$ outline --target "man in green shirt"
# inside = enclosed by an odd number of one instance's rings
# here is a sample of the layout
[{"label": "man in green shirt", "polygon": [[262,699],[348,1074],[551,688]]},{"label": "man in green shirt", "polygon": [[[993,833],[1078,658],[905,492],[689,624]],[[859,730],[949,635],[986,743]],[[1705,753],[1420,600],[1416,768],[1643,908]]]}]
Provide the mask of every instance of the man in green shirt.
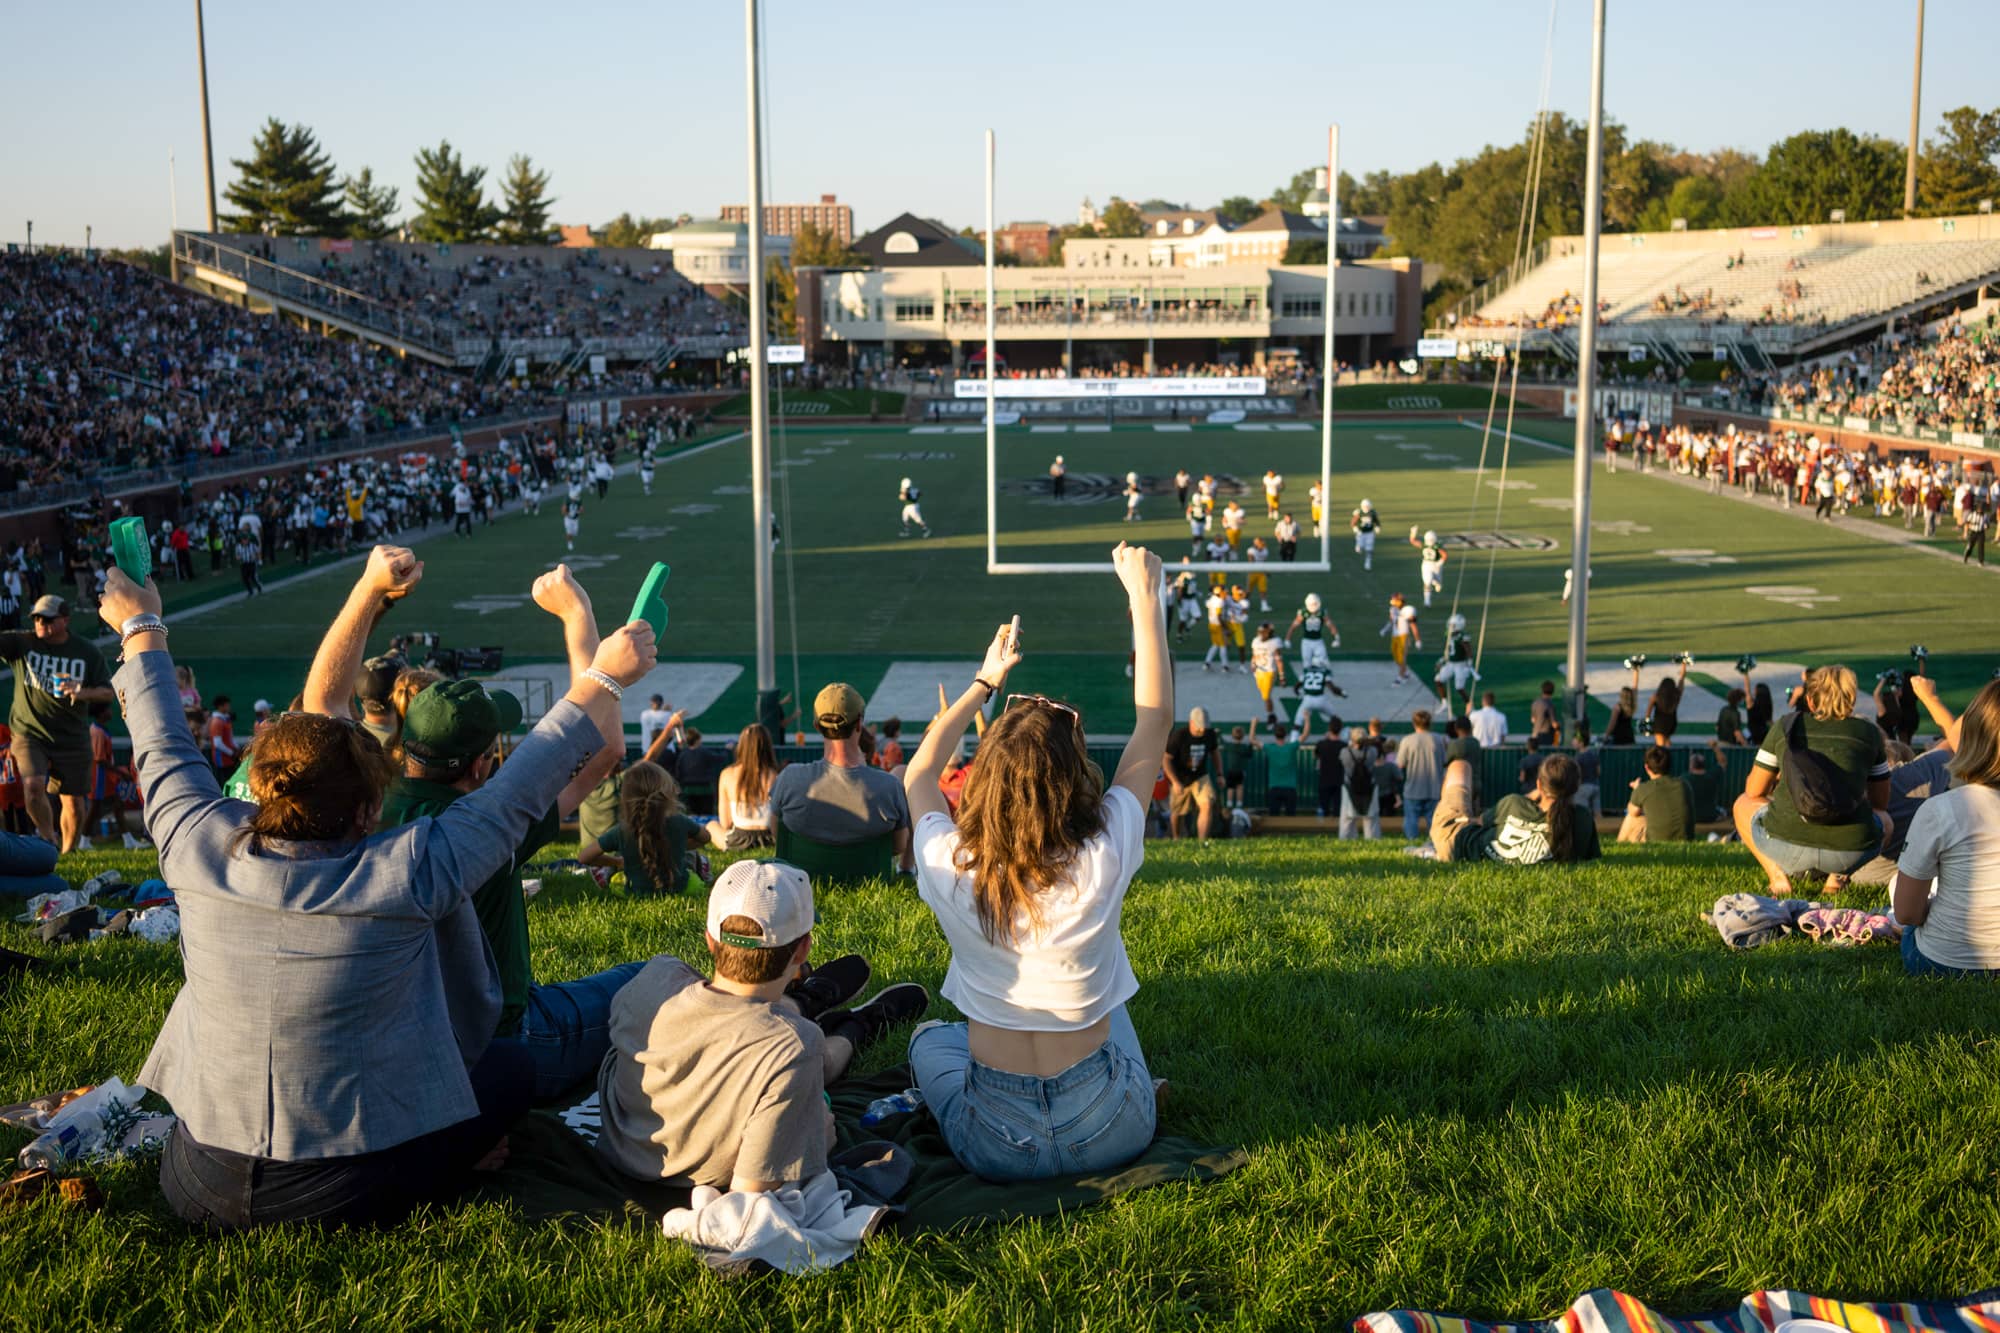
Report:
[{"label": "man in green shirt", "polygon": [[[37,600],[32,609],[33,630],[0,633],[0,659],[13,666],[14,690],[8,723],[13,735],[11,752],[20,773],[26,809],[38,835],[64,852],[77,848],[92,792],[88,704],[116,700],[103,656],[91,641],[69,633],[70,610],[64,598],[51,594]],[[51,796],[61,801],[59,821]]]},{"label": "man in green shirt", "polygon": [[1694,819],[1697,824],[1722,818],[1720,801],[1722,770],[1719,755],[1712,759],[1708,753],[1697,751],[1689,755],[1688,770],[1685,775],[1693,805]]},{"label": "man in green shirt", "polygon": [[1292,739],[1286,723],[1280,721],[1274,725],[1274,740],[1260,747],[1264,762],[1268,812],[1273,815],[1295,815],[1297,811],[1298,755],[1300,747],[1297,739]]},{"label": "man in green shirt", "polygon": [[1687,841],[1693,837],[1696,818],[1692,793],[1687,780],[1671,774],[1672,753],[1668,747],[1656,745],[1649,748],[1643,759],[1646,778],[1633,780],[1628,806],[1618,834],[1618,841],[1623,843]]}]

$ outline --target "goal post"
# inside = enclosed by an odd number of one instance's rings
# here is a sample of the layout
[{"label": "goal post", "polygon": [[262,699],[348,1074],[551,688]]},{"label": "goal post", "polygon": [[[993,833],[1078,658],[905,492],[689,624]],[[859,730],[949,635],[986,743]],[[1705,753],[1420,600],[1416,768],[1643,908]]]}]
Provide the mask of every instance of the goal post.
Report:
[{"label": "goal post", "polygon": [[[1321,413],[1318,476],[1323,505],[1318,559],[1249,566],[1243,562],[1171,561],[1173,571],[1250,573],[1331,573],[1332,525],[1331,482],[1333,389],[1338,376],[1334,358],[1338,235],[1338,125],[1329,125],[1327,142],[1328,204],[1323,323],[1323,347],[1320,376]],[[994,575],[1057,575],[1109,572],[1111,561],[1002,561],[999,556],[995,240],[995,134],[985,130],[985,332],[984,379],[975,392],[984,398],[987,574]],[[1057,385],[1078,385],[1084,381],[1037,381],[1033,396],[1117,397],[1115,386],[1102,390],[1061,392]],[[1255,378],[1261,393],[1262,378],[1245,376],[1246,381]]]}]

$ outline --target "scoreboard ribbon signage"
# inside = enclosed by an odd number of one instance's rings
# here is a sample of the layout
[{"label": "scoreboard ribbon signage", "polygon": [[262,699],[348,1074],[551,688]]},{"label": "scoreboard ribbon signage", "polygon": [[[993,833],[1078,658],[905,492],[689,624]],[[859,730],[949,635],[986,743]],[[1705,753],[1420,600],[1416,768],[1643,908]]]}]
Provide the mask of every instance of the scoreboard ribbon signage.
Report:
[{"label": "scoreboard ribbon signage", "polygon": [[[1009,399],[1087,399],[1165,397],[1264,396],[1268,385],[1264,376],[1238,377],[1163,377],[1037,380],[1008,380],[997,383],[994,397]],[[961,399],[984,399],[988,388],[985,379],[959,379],[954,386],[954,396]]]}]

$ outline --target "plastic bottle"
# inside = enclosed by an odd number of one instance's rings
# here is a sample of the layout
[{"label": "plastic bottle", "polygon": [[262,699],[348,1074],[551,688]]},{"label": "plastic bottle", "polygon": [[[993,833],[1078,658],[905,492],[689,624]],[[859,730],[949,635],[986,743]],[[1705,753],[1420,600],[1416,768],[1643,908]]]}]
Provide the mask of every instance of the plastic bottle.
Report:
[{"label": "plastic bottle", "polygon": [[901,1093],[883,1097],[871,1102],[860,1118],[859,1123],[862,1127],[873,1127],[892,1117],[913,1112],[924,1105],[924,1099],[920,1089],[910,1088]]}]

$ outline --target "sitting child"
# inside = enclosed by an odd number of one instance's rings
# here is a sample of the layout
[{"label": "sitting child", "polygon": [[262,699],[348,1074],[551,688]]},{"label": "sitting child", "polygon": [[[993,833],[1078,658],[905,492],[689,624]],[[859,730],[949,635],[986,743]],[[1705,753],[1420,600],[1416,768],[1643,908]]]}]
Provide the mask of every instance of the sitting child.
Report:
[{"label": "sitting child", "polygon": [[704,828],[681,811],[679,784],[660,765],[642,760],[620,774],[617,824],[580,848],[578,860],[586,867],[604,867],[625,872],[627,892],[638,896],[684,892],[691,874],[708,881],[707,862],[701,854],[690,849],[706,843]]},{"label": "sitting child", "polygon": [[[711,981],[671,955],[654,957],[611,1002],[609,1049],[597,1077],[603,1120],[597,1147],[615,1167],[639,1179],[759,1193],[813,1178],[825,1170],[834,1135],[823,1088],[843,1072],[853,1056],[892,1026],[921,1016],[930,998],[922,987],[908,983],[886,987],[864,1006],[811,1015],[820,1005],[787,990],[811,953],[814,907],[811,885],[804,872],[780,861],[738,861],[720,874],[709,896],[706,942],[716,970]],[[837,988],[850,997],[866,981],[866,966],[856,959],[860,979]],[[826,980],[836,967],[831,964],[811,980]]]},{"label": "sitting child", "polygon": [[1595,824],[1587,809],[1576,803],[1580,777],[1576,762],[1565,753],[1548,753],[1538,766],[1534,796],[1508,794],[1482,819],[1474,815],[1471,764],[1461,759],[1448,765],[1430,836],[1438,859],[1447,861],[1492,860],[1518,865],[1590,860],[1602,854]]}]

